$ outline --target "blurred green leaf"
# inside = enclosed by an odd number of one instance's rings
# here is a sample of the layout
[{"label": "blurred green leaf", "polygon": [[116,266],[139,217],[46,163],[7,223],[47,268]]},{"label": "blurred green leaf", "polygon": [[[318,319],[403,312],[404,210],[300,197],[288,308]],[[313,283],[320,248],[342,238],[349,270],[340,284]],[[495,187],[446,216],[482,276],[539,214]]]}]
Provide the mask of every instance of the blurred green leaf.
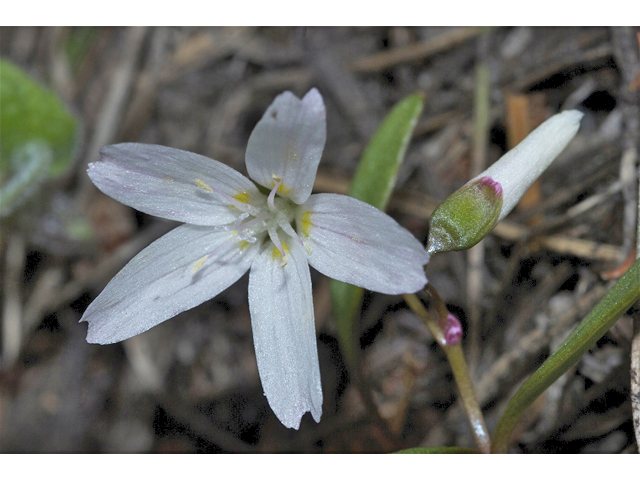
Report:
[{"label": "blurred green leaf", "polygon": [[14,149],[11,155],[10,164],[20,166],[1,186],[2,190],[0,196],[0,217],[4,217],[11,213],[34,193],[43,180],[47,178],[52,158],[52,152],[47,143],[41,140],[36,140],[24,144]]},{"label": "blurred green leaf", "polygon": [[562,347],[546,360],[544,364],[522,385],[511,399],[497,425],[493,438],[493,451],[500,453],[506,452],[512,432],[524,412],[535,400],[542,393],[583,356],[613,325],[640,297],[640,260],[637,260],[615,284],[598,304],[583,320],[565,341]]},{"label": "blurred green leaf", "polygon": [[[387,205],[394,187],[399,168],[403,160],[415,126],[424,106],[424,97],[418,93],[407,97],[394,106],[372,138],[363,154],[349,190],[349,195],[368,203],[384,211]],[[357,320],[363,295],[363,289],[331,279],[330,288],[334,315],[336,319],[339,337],[347,363],[351,366],[355,365],[358,349],[356,331]]]},{"label": "blurred green leaf", "polygon": [[452,447],[440,446],[438,447],[418,447],[401,450],[393,453],[400,454],[478,454],[479,452],[475,450],[470,449],[461,447]]},{"label": "blurred green leaf", "polygon": [[49,168],[49,175],[54,178],[65,172],[72,162],[76,145],[77,122],[54,93],[35,82],[30,76],[13,64],[5,60],[0,60],[0,159],[0,173],[5,183],[7,175],[18,174],[23,165],[7,161],[14,154],[14,150],[21,148],[28,143],[36,141],[44,141],[51,150],[52,158]]}]

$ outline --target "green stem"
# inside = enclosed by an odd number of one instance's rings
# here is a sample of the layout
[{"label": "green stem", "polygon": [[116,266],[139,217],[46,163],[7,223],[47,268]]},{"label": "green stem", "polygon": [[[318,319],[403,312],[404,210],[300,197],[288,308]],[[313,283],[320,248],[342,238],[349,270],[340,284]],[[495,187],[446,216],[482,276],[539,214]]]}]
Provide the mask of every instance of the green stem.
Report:
[{"label": "green stem", "polygon": [[637,260],[616,283],[596,306],[582,321],[563,344],[561,348],[545,361],[543,365],[522,385],[511,399],[496,427],[492,449],[493,453],[506,453],[512,432],[525,411],[535,400],[542,393],[585,354],[640,297],[640,260]]},{"label": "green stem", "polygon": [[470,378],[461,344],[457,344],[448,346],[444,349],[453,372],[469,422],[471,426],[473,434],[479,449],[483,453],[490,453],[491,446],[491,442],[481,409],[476,397],[475,390]]},{"label": "green stem", "polygon": [[418,297],[414,294],[404,294],[403,297],[405,301],[414,312],[417,315],[421,318],[439,345],[443,346],[446,345],[444,334],[437,322],[426,309]]},{"label": "green stem", "polygon": [[[471,425],[473,435],[480,452],[490,454],[491,442],[481,409],[478,403],[474,388],[469,375],[463,351],[459,343],[452,345],[446,342],[444,333],[436,319],[429,313],[420,300],[415,294],[406,294],[402,296],[409,306],[423,321],[438,343],[443,349],[451,366],[468,419]],[[444,320],[448,312],[445,305],[433,287],[428,285],[426,290],[433,299],[439,316]]]}]

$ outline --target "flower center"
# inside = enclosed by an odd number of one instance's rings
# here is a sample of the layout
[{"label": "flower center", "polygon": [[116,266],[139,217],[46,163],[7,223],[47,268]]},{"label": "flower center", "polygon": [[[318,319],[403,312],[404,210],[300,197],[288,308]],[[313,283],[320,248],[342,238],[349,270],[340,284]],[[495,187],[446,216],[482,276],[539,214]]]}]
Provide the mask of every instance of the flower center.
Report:
[{"label": "flower center", "polygon": [[295,205],[287,199],[276,195],[282,183],[281,176],[271,175],[275,183],[267,198],[266,207],[257,212],[245,212],[240,215],[233,226],[228,226],[230,230],[235,231],[241,239],[247,242],[252,243],[256,242],[256,236],[265,231],[267,232],[270,239],[282,257],[282,267],[288,262],[287,249],[282,240],[279,232],[282,231],[290,237],[297,241],[304,246],[302,241],[294,229],[291,224],[295,217]]},{"label": "flower center", "polygon": [[[297,234],[291,224],[295,217],[295,205],[289,200],[276,195],[282,184],[282,178],[276,175],[272,175],[275,184],[269,194],[263,207],[251,205],[241,196],[232,197],[212,187],[199,179],[195,180],[196,185],[203,190],[221,195],[227,199],[232,207],[236,208],[242,212],[233,224],[215,227],[215,229],[236,232],[243,242],[255,243],[259,235],[266,231],[272,243],[280,254],[282,259],[281,267],[288,263],[288,249],[286,243],[282,241],[279,232],[282,231],[304,247],[304,243]],[[197,261],[192,267],[192,274],[198,271],[213,254],[213,252]]]}]

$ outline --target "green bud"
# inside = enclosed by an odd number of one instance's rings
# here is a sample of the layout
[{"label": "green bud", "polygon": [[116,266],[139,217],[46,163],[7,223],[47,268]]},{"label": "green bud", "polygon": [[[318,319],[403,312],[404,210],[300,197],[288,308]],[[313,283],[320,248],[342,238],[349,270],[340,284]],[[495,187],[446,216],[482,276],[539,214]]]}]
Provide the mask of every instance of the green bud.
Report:
[{"label": "green bud", "polygon": [[430,254],[455,250],[465,250],[475,245],[490,232],[497,222],[502,208],[503,200],[502,187],[498,182],[489,177],[482,177],[469,182],[456,191],[437,207],[430,219],[430,229],[427,249]]}]

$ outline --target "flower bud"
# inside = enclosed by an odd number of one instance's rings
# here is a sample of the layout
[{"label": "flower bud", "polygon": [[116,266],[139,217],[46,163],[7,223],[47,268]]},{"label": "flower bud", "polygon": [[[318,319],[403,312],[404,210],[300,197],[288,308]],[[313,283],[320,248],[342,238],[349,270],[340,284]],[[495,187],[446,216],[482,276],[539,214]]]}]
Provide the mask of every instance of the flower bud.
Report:
[{"label": "flower bud", "polygon": [[473,179],[451,195],[435,210],[430,219],[430,231],[427,249],[431,254],[446,251],[467,249],[478,243],[501,220],[512,210],[533,183],[562,151],[577,133],[583,114],[576,110],[569,110],[553,116],[538,127],[519,144],[508,152],[484,172]]},{"label": "flower bud", "polygon": [[453,345],[458,343],[462,339],[463,333],[462,326],[458,318],[454,314],[449,313],[444,323],[445,323],[443,330],[444,330],[445,340],[448,345]]}]

